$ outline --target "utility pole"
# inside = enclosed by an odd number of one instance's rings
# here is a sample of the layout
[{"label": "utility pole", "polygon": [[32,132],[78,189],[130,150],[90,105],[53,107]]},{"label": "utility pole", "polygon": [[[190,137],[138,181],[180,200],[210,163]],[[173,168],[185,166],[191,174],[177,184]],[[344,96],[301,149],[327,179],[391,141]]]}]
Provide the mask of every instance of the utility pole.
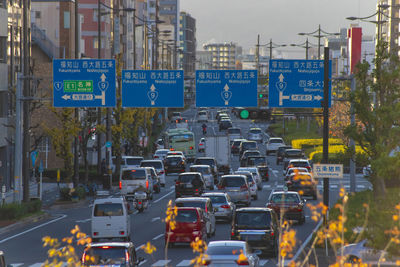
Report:
[{"label": "utility pole", "polygon": [[321,36],[322,38],[321,33],[321,27],[319,23],[318,34],[318,59],[322,58],[319,56],[321,56],[320,51],[321,46],[320,41],[321,43]]},{"label": "utility pole", "polygon": [[[99,176],[102,175],[101,165],[102,157],[102,135],[98,128],[96,126],[97,144],[97,172]],[[98,43],[98,50],[97,48],[98,54],[98,59],[101,59],[101,43],[102,45],[101,38],[101,8],[100,3],[101,5],[101,0],[97,0],[98,7],[97,12],[98,10],[97,24],[98,22],[98,40],[97,45]],[[98,126],[102,124],[102,116],[101,107],[97,108],[97,124]]]},{"label": "utility pole", "polygon": [[307,37],[306,42],[306,48],[305,46],[306,50],[306,60],[310,59],[309,58],[309,52],[308,54],[309,50],[309,42]]},{"label": "utility pole", "polygon": [[260,40],[260,35],[258,34],[257,38],[256,53],[256,69],[259,76],[260,69],[259,68],[259,56]]},{"label": "utility pole", "polygon": [[[329,100],[329,48],[325,46],[324,51],[324,87],[323,110],[323,163],[328,165],[329,157]],[[323,178],[323,204],[329,208],[329,178]],[[327,222],[327,218],[325,214],[325,223]]]},{"label": "utility pole", "polygon": [[133,68],[135,71],[136,67],[136,9],[134,9],[133,12]]},{"label": "utility pole", "polygon": [[[74,10],[75,16],[75,59],[79,59],[80,58],[79,45],[79,11],[79,0],[75,0]],[[78,136],[75,136],[74,141],[74,177],[73,181],[74,185],[74,189],[78,185],[79,181],[79,143],[78,145],[79,140]],[[74,111],[75,119],[75,123],[79,123],[79,109],[75,107]]]},{"label": "utility pole", "polygon": [[22,158],[23,192],[23,201],[27,203],[30,199],[29,185],[30,175],[30,136],[29,132],[30,126],[30,101],[28,100],[30,96],[30,73],[29,69],[30,59],[30,35],[29,33],[30,29],[28,17],[30,14],[30,0],[23,0],[23,76],[24,86],[22,100],[23,98],[23,149]]},{"label": "utility pole", "polygon": [[[355,171],[356,167],[355,160],[355,143],[353,138],[350,138],[350,143],[349,141],[350,148],[352,151],[352,155],[350,161],[350,192],[355,192],[356,186],[356,178]],[[350,119],[350,123],[353,127],[355,125],[355,121],[354,106],[352,102],[351,101],[350,113],[351,115]],[[351,93],[354,93],[356,89],[356,80],[353,73],[352,73],[351,78]]]},{"label": "utility pole", "polygon": [[271,60],[272,58],[272,50],[273,46],[272,42],[272,38],[270,39],[269,48],[269,54]]}]

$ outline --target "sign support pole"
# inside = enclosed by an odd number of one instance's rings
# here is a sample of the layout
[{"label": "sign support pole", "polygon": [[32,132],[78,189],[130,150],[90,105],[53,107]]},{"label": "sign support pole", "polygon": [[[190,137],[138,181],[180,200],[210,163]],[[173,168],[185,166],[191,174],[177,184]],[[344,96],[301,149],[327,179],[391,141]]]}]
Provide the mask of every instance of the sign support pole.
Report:
[{"label": "sign support pole", "polygon": [[[323,110],[323,163],[328,164],[329,134],[329,48],[325,46],[324,51],[324,87]],[[323,204],[329,208],[329,179],[324,177],[323,184]],[[324,219],[325,226],[327,222],[327,214],[325,214]]]}]

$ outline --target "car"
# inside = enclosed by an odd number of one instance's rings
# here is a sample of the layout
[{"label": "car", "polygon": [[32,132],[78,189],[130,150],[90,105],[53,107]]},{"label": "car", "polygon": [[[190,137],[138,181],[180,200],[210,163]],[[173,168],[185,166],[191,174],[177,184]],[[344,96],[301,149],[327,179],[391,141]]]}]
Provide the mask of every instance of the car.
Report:
[{"label": "car", "polygon": [[[121,164],[120,166],[121,170],[123,169],[127,169],[137,167],[141,166],[140,165],[140,163],[144,158],[140,156],[122,156],[121,160]],[[111,169],[114,174],[116,170],[116,157],[112,157],[112,160]]]},{"label": "car", "polygon": [[172,113],[171,122],[177,122],[175,121],[181,117],[181,112],[174,112]]},{"label": "car", "polygon": [[267,157],[270,153],[275,153],[278,149],[280,146],[284,146],[285,144],[282,138],[278,137],[270,137],[266,144],[266,153]]},{"label": "car", "polygon": [[204,110],[200,111],[199,111],[197,115],[197,122],[202,123],[200,122],[204,122],[207,123],[208,121],[208,112]]},{"label": "car", "polygon": [[250,156],[261,156],[261,153],[257,150],[247,150],[245,151],[244,151],[240,159],[240,167],[246,167],[247,162],[247,158]]},{"label": "car", "polygon": [[145,188],[148,198],[151,199],[153,198],[153,181],[154,179],[150,169],[140,167],[131,168],[122,170],[121,169],[119,183],[119,188],[122,195],[133,195],[136,189],[140,187]]},{"label": "car", "polygon": [[262,188],[262,181],[260,173],[258,172],[258,168],[256,167],[240,167],[239,166],[238,171],[250,171],[253,175],[254,179],[255,179],[258,190],[261,190]]},{"label": "car", "polygon": [[206,142],[205,138],[201,138],[198,145],[198,152],[205,152],[205,142]]},{"label": "car", "polygon": [[8,265],[6,265],[4,252],[2,251],[0,251],[0,267],[8,267]]},{"label": "car", "polygon": [[311,173],[305,172],[300,172],[298,173],[293,173],[291,174],[286,182],[286,186],[288,190],[292,191],[296,191],[299,192],[302,197],[305,196],[311,196],[315,201],[317,198],[317,193],[318,195],[317,186],[318,182],[314,179]]},{"label": "car", "polygon": [[215,235],[216,229],[216,220],[214,212],[216,212],[215,211],[210,198],[206,197],[188,197],[184,198],[177,198],[175,201],[175,205],[178,207],[192,207],[201,208],[203,211],[204,218],[206,225],[207,237],[210,237]]},{"label": "car", "polygon": [[235,154],[239,154],[239,149],[241,142],[246,141],[246,139],[234,139],[231,145],[231,153],[235,155]]},{"label": "car", "polygon": [[181,151],[169,151],[166,156],[169,157],[167,156],[171,156],[175,155],[182,156],[186,161],[186,158],[183,152]]},{"label": "car", "polygon": [[[205,253],[208,256],[205,260],[204,265],[209,266],[240,266],[244,265],[252,267],[259,267],[259,260],[258,255],[262,253],[259,251],[252,252],[247,242],[243,241],[223,240],[217,241],[212,241],[207,244],[207,249]],[[244,255],[242,260],[239,258],[239,254]]]},{"label": "car", "polygon": [[155,143],[156,149],[162,149],[166,148],[164,146],[164,140],[160,138],[161,139],[158,139]]},{"label": "car", "polygon": [[284,166],[285,166],[286,162],[291,160],[292,159],[304,159],[305,157],[304,152],[300,149],[285,149],[285,150],[282,157],[282,161]]},{"label": "car", "polygon": [[252,173],[248,171],[235,171],[234,174],[245,175],[247,178],[247,182],[249,186],[250,190],[250,193],[254,200],[256,200],[258,199],[257,188],[256,182],[254,178]]},{"label": "car", "polygon": [[284,179],[286,182],[289,178],[291,174],[296,173],[304,172],[308,172],[310,171],[306,168],[302,167],[291,167],[293,168],[288,168],[286,171],[285,176],[284,174]]},{"label": "car", "polygon": [[216,159],[212,157],[196,157],[193,163],[195,165],[209,165],[211,169],[214,179],[214,184],[217,184],[218,182],[218,167]]},{"label": "car", "polygon": [[286,149],[292,149],[292,146],[288,145],[284,145],[286,146],[280,146],[277,151],[276,154],[277,158],[276,160],[276,164],[278,165],[283,161],[284,155]]},{"label": "car", "polygon": [[188,119],[183,117],[179,117],[181,118],[177,118],[175,121],[175,124],[176,128],[188,129]]},{"label": "car", "polygon": [[295,167],[302,167],[307,168],[311,173],[311,166],[310,162],[306,159],[291,159],[287,161],[286,159],[284,162],[283,175],[285,175],[288,168]]},{"label": "car", "polygon": [[140,263],[144,261],[144,257],[137,257],[135,245],[131,242],[102,242],[100,243],[92,243],[87,245],[84,250],[82,257],[81,256],[83,266],[106,266],[103,264],[107,264],[107,266],[134,267],[139,266]]},{"label": "car", "polygon": [[162,160],[144,160],[140,163],[140,167],[154,167],[155,170],[160,181],[161,186],[164,187],[165,187],[166,180],[165,179],[165,171],[164,164]]},{"label": "car", "polygon": [[198,172],[202,173],[203,177],[204,178],[206,187],[213,191],[214,187],[214,177],[212,174],[211,167],[208,165],[191,165],[189,169],[190,172]]},{"label": "car", "polygon": [[242,137],[241,130],[240,128],[232,127],[230,128],[228,128],[227,132],[229,137],[229,141],[231,145],[232,143],[235,139],[240,139]]},{"label": "car", "polygon": [[159,175],[157,173],[156,169],[153,167],[147,166],[143,166],[141,167],[149,169],[151,174],[153,187],[153,191],[156,193],[160,193],[161,189],[161,184]]},{"label": "car", "polygon": [[164,169],[165,167],[165,174],[167,175],[171,173],[181,173],[185,172],[186,168],[186,162],[184,158],[180,155],[172,155],[166,157],[165,160]]},{"label": "car", "polygon": [[219,190],[228,194],[233,202],[236,204],[242,204],[248,206],[251,204],[251,197],[250,190],[249,186],[247,182],[247,177],[243,175],[234,175],[230,174],[232,175],[226,175],[222,176],[218,185],[218,190]]},{"label": "car", "polygon": [[101,198],[94,200],[91,212],[91,235],[93,242],[99,241],[101,239],[122,239],[125,241],[130,241],[131,222],[129,214],[130,212],[128,206],[127,198],[114,196],[113,197]]},{"label": "car", "polygon": [[228,194],[221,192],[208,192],[202,194],[202,197],[207,197],[211,199],[212,204],[215,209],[215,216],[216,220],[224,220],[228,222],[230,222],[233,217],[234,212],[236,208],[236,206],[231,200]]},{"label": "car", "polygon": [[189,243],[189,244],[199,238],[204,241],[208,240],[207,239],[207,233],[206,224],[204,218],[203,210],[199,208],[189,207],[176,207],[176,215],[174,219],[175,223],[174,229],[171,228],[169,222],[166,222],[166,228],[164,238],[165,242],[165,246],[172,246],[176,243]]},{"label": "car", "polygon": [[304,210],[306,201],[302,199],[298,192],[292,191],[273,191],[270,195],[265,206],[272,209],[277,213],[278,217],[282,215],[286,219],[291,220],[295,220],[301,225],[305,223],[305,212]]},{"label": "car", "polygon": [[154,154],[153,157],[153,159],[159,159],[164,161],[166,157],[168,152],[170,152],[170,150],[168,149],[157,149]]},{"label": "car", "polygon": [[251,128],[249,131],[248,136],[248,140],[254,141],[262,143],[263,141],[263,134],[261,129],[259,128]]},{"label": "car", "polygon": [[217,113],[215,119],[219,121],[221,117],[228,117],[229,119],[229,114],[228,116],[227,111],[217,111]]},{"label": "car", "polygon": [[244,151],[249,150],[258,150],[257,142],[253,141],[246,140],[241,142],[239,148],[239,157],[240,159],[244,152]]},{"label": "car", "polygon": [[175,181],[175,198],[178,198],[182,196],[200,196],[205,190],[205,182],[203,177],[201,173],[197,172],[186,172],[181,174],[180,174],[176,180]]},{"label": "car", "polygon": [[257,167],[258,170],[263,180],[267,181],[269,180],[269,168],[267,162],[267,160],[265,156],[250,156],[247,158],[247,162],[245,165],[249,167]]},{"label": "car", "polygon": [[236,210],[233,220],[231,230],[231,239],[234,240],[247,241],[252,250],[260,250],[271,253],[275,257],[278,255],[279,225],[276,213],[271,208],[253,207],[248,207],[246,208],[240,208]]},{"label": "car", "polygon": [[227,130],[227,129],[232,127],[232,122],[229,120],[221,120],[219,123],[219,131],[226,130]]}]

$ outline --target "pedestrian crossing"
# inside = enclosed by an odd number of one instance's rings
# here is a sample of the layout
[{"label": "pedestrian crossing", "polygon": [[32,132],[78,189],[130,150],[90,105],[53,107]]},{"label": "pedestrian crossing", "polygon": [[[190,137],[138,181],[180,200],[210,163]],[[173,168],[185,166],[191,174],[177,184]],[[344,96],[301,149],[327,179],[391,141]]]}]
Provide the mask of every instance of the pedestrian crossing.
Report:
[{"label": "pedestrian crossing", "polygon": [[[158,267],[171,266],[171,264],[172,260],[170,259],[164,260],[166,259],[162,260],[158,260],[155,262],[151,264],[148,260],[146,260],[140,263],[139,266],[145,266]],[[28,265],[30,264],[18,263],[11,264],[8,266],[13,267],[41,267],[44,263],[45,262],[41,262]],[[187,260],[182,260],[174,266],[179,267],[186,267],[193,266],[190,259],[185,259]],[[265,266],[269,261],[270,260],[266,260],[262,259],[259,262],[259,266]],[[62,265],[62,267],[66,267],[67,265],[66,263]]]}]

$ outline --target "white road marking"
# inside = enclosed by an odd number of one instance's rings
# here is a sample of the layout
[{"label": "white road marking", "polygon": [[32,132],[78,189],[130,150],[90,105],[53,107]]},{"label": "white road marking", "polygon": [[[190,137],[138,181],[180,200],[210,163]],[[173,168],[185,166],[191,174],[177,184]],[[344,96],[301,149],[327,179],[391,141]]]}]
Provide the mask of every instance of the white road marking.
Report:
[{"label": "white road marking", "polygon": [[139,266],[140,266],[148,261],[146,260],[142,261],[140,264],[139,262]]},{"label": "white road marking", "polygon": [[190,266],[193,264],[191,264],[191,260],[183,260],[177,265],[175,266],[179,267],[183,267]]},{"label": "white road marking", "polygon": [[171,263],[171,260],[158,260],[157,262],[150,266],[155,267],[162,267],[166,266],[170,261]]},{"label": "white road marking", "polygon": [[357,188],[366,188],[365,185],[357,185]]},{"label": "white road marking", "polygon": [[169,187],[171,188],[169,189],[174,189],[175,187],[175,185],[173,185]]},{"label": "white road marking", "polygon": [[270,260],[260,260],[259,263],[260,266],[262,266],[266,265],[269,261]]},{"label": "white road marking", "polygon": [[266,189],[270,189],[271,187],[271,185],[267,184],[268,185],[264,185],[263,188],[264,189],[265,188]]},{"label": "white road marking", "polygon": [[156,203],[160,201],[170,195],[174,193],[174,191],[172,191],[170,192],[158,199],[152,202],[155,203]]},{"label": "white road marking", "polygon": [[77,220],[74,222],[79,223],[85,223],[91,221],[91,218],[87,219],[81,220]]},{"label": "white road marking", "polygon": [[161,219],[160,217],[154,217],[156,218],[152,218],[151,222],[154,222]]},{"label": "white road marking", "polygon": [[0,240],[0,244],[12,239],[16,238],[17,237],[25,234],[42,227],[52,223],[58,221],[67,217],[67,215],[63,215],[60,217],[45,223],[39,225],[25,231],[20,233],[4,239],[2,240]]},{"label": "white road marking", "polygon": [[151,240],[156,240],[164,236],[164,234],[160,234],[158,235]]},{"label": "white road marking", "polygon": [[12,266],[10,267],[18,267],[24,264],[22,263],[17,263],[13,264],[9,264]]},{"label": "white road marking", "polygon": [[334,189],[338,188],[338,185],[330,185],[331,188]]},{"label": "white road marking", "polygon": [[280,185],[275,186],[278,188],[283,188],[283,185],[280,184]]},{"label": "white road marking", "polygon": [[146,245],[144,244],[143,244],[139,246],[135,249],[137,251],[141,249]]}]

